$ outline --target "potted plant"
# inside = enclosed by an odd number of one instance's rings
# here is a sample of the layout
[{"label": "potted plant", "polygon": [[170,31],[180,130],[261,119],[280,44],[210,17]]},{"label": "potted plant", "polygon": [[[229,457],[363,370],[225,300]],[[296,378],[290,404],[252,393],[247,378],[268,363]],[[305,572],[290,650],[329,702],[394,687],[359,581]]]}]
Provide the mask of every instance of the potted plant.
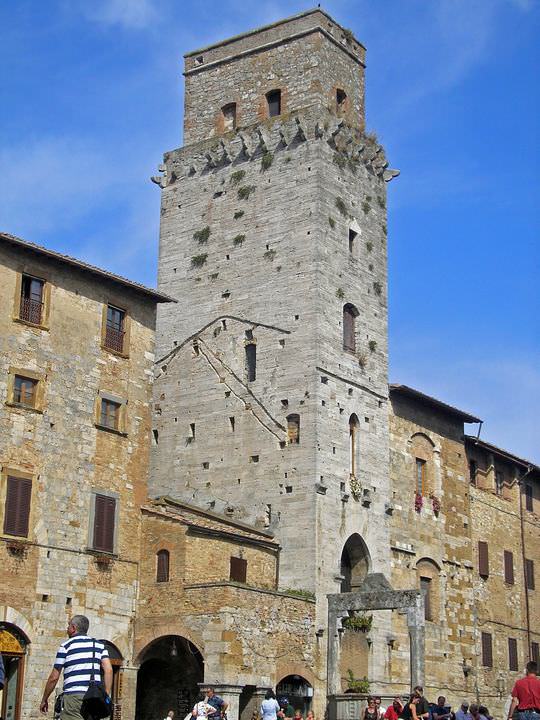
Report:
[{"label": "potted plant", "polygon": [[7,542],[7,546],[8,552],[12,555],[22,559],[26,556],[28,544],[21,540],[16,539],[12,539]]},{"label": "potted plant", "polygon": [[440,512],[441,508],[441,502],[439,498],[433,494],[431,496],[432,506],[433,512],[435,516],[438,516]]},{"label": "potted plant", "polygon": [[370,631],[372,626],[373,619],[373,615],[361,614],[357,614],[352,616],[345,618],[342,623],[343,627],[353,630],[357,632],[362,632],[366,633]]},{"label": "potted plant", "polygon": [[355,679],[352,669],[347,669],[347,685],[349,690],[355,693],[362,694],[368,694],[370,689],[368,679],[365,677],[361,679]]},{"label": "potted plant", "polygon": [[420,513],[422,509],[424,500],[422,495],[416,492],[415,497],[415,501],[414,506],[416,513]]}]

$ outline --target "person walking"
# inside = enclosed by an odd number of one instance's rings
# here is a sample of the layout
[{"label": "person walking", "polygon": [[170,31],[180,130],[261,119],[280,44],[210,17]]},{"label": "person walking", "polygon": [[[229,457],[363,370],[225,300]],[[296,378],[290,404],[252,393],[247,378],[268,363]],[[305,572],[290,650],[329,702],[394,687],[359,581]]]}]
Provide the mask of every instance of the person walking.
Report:
[{"label": "person walking", "polygon": [[512,718],[515,710],[517,709],[519,720],[540,720],[540,680],[537,676],[538,672],[538,664],[534,661],[529,661],[526,666],[526,676],[515,682],[512,692],[512,701],[508,713],[508,720]]},{"label": "person walking", "polygon": [[280,710],[280,706],[273,691],[270,688],[265,695],[265,699],[261,702],[260,712],[262,720],[277,720],[277,714]]},{"label": "person walking", "polygon": [[61,644],[57,652],[53,668],[46,682],[39,710],[44,714],[48,712],[48,699],[56,686],[63,670],[63,708],[60,715],[60,720],[78,720],[82,718],[81,709],[84,697],[93,676],[97,679],[101,679],[101,671],[103,671],[103,681],[109,704],[113,675],[112,666],[104,643],[88,636],[89,622],[88,617],[81,615],[74,615],[67,625],[67,634],[69,639]]}]

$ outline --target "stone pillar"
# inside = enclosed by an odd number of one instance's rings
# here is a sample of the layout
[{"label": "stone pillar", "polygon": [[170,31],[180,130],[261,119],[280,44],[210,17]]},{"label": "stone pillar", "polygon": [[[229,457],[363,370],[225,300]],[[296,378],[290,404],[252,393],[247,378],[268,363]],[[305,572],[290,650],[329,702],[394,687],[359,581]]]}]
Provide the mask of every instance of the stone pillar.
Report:
[{"label": "stone pillar", "polygon": [[338,625],[339,619],[337,613],[330,609],[331,599],[329,605],[328,631],[327,644],[327,694],[331,696],[341,692],[340,664],[341,646],[341,634],[338,630]]},{"label": "stone pillar", "polygon": [[418,592],[415,605],[408,608],[407,613],[407,623],[409,632],[410,644],[410,666],[411,690],[417,685],[424,686],[425,662],[425,622],[424,599],[422,595]]},{"label": "stone pillar", "polygon": [[113,720],[131,720],[135,718],[136,702],[137,679],[138,667],[128,666],[120,667],[120,671],[118,700],[114,711]]},{"label": "stone pillar", "polygon": [[199,685],[202,689],[210,687],[214,688],[215,694],[219,696],[228,704],[227,713],[228,720],[239,720],[239,699],[243,689],[243,685],[222,684],[206,681],[203,683],[199,683]]}]

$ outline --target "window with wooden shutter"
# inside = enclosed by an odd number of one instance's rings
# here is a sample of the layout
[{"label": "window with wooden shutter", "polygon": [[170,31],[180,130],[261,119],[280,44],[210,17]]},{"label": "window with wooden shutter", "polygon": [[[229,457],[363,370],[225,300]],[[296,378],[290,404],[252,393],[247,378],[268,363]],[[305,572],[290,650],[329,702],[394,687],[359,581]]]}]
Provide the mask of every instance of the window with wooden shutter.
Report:
[{"label": "window with wooden shutter", "polygon": [[534,564],[534,561],[530,559],[525,559],[525,573],[526,583],[527,589],[535,590]]},{"label": "window with wooden shutter", "polygon": [[110,553],[114,552],[115,523],[116,507],[116,499],[105,495],[97,494],[95,496],[94,518],[93,539],[93,549],[104,552]]},{"label": "window with wooden shutter", "polygon": [[517,640],[514,638],[508,638],[508,646],[509,666],[509,670],[514,671],[518,671],[518,661]]},{"label": "window with wooden shutter", "polygon": [[532,512],[534,507],[533,502],[533,490],[532,485],[526,483],[525,488],[525,509],[530,512]]},{"label": "window with wooden shutter", "polygon": [[531,645],[531,650],[530,654],[531,660],[537,663],[538,664],[540,660],[540,644],[537,642],[532,642]]},{"label": "window with wooden shutter", "polygon": [[492,637],[490,633],[481,632],[482,654],[482,663],[484,667],[493,667]]},{"label": "window with wooden shutter", "polygon": [[504,575],[505,583],[510,584],[514,584],[514,575],[513,556],[513,552],[504,550]]},{"label": "window with wooden shutter", "polygon": [[9,476],[7,478],[6,498],[4,516],[4,534],[23,537],[28,537],[29,529],[29,522],[31,503],[32,483],[31,479]]},{"label": "window with wooden shutter", "polygon": [[169,550],[163,549],[158,551],[157,556],[157,567],[156,582],[169,582],[169,558],[170,560]]},{"label": "window with wooden shutter", "polygon": [[488,543],[484,541],[478,541],[478,572],[481,577],[486,578],[489,576],[489,562]]},{"label": "window with wooden shutter", "polygon": [[242,583],[246,583],[247,573],[247,560],[241,558],[230,556],[230,580]]}]

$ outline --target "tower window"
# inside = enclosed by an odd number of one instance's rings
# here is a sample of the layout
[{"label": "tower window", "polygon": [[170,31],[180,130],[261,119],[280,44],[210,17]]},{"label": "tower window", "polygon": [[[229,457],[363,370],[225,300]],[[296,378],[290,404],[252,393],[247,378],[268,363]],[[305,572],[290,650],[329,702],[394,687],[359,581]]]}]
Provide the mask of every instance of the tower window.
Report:
[{"label": "tower window", "polygon": [[431,578],[425,577],[420,577],[420,590],[422,595],[424,599],[424,608],[425,620],[432,621],[431,594]]},{"label": "tower window", "polygon": [[426,461],[420,458],[416,458],[416,493],[419,495],[424,495],[426,486]]},{"label": "tower window", "polygon": [[279,116],[281,113],[281,91],[280,89],[269,91],[266,95],[268,114],[269,117]]},{"label": "tower window", "polygon": [[245,353],[246,373],[248,382],[253,382],[256,378],[256,346],[253,342],[245,346]]},{"label": "tower window", "polygon": [[356,477],[357,467],[358,437],[359,423],[357,414],[352,414],[349,419],[349,444],[350,466],[349,470],[352,477]]},{"label": "tower window", "polygon": [[358,311],[353,304],[346,304],[343,308],[343,349],[349,352],[355,352],[355,345],[356,347],[355,336],[356,332],[355,327],[355,323]]},{"label": "tower window", "polygon": [[20,319],[30,323],[40,325],[42,318],[44,287],[44,281],[27,275],[22,275],[19,317]]},{"label": "tower window", "polygon": [[162,549],[157,552],[156,582],[169,582],[169,562],[170,558],[169,551],[165,549]]},{"label": "tower window", "polygon": [[236,103],[230,103],[222,107],[223,124],[225,132],[230,131],[236,129],[237,117],[237,107]]},{"label": "tower window", "polygon": [[299,444],[300,436],[300,416],[297,414],[292,414],[287,417],[287,424],[288,436],[289,444]]},{"label": "tower window", "polygon": [[345,104],[347,99],[347,95],[343,89],[338,88],[336,91],[336,105],[338,112],[345,109]]},{"label": "tower window", "polygon": [[350,254],[351,253],[353,253],[354,249],[355,241],[358,234],[358,233],[353,230],[354,229],[349,229],[348,245]]}]

